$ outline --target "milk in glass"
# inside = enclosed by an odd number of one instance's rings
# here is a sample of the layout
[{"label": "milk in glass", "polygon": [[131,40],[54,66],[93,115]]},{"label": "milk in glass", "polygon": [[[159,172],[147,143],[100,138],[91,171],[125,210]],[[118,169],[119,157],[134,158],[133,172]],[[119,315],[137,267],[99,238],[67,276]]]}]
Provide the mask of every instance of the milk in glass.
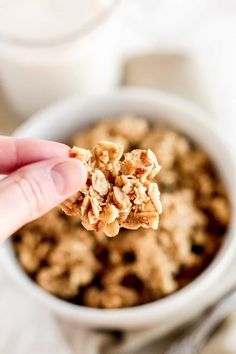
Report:
[{"label": "milk in glass", "polygon": [[26,117],[39,109],[56,100],[75,94],[89,94],[99,93],[107,90],[118,81],[117,58],[117,26],[115,13],[116,1],[106,0],[0,0],[0,77],[2,89],[9,102],[22,117]]}]

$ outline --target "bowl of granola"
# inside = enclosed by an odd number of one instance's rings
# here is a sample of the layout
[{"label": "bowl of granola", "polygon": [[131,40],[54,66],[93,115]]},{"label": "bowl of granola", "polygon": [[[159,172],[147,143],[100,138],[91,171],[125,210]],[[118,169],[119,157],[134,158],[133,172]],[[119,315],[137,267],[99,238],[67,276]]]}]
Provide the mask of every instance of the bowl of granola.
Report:
[{"label": "bowl of granola", "polygon": [[[139,157],[130,151],[152,151],[157,157],[158,162],[152,177],[159,187],[162,207],[158,228],[157,223],[161,209],[158,193],[152,182],[148,187],[150,194],[147,204],[152,200],[157,211],[148,222],[141,225],[136,212],[128,221],[118,224],[113,222],[103,229],[91,225],[95,214],[90,214],[90,224],[78,215],[79,198],[68,201],[63,206],[65,213],[58,207],[39,219],[23,227],[3,246],[1,256],[3,263],[13,278],[33,296],[64,318],[76,321],[81,325],[94,328],[127,329],[144,328],[155,324],[166,331],[193,318],[216,300],[225,289],[218,285],[230,268],[236,249],[235,222],[235,162],[231,153],[228,139],[216,123],[197,107],[179,98],[162,92],[138,89],[122,89],[99,97],[72,98],[56,104],[36,114],[19,128],[15,135],[61,141],[80,148],[71,151],[90,161],[92,155],[85,154],[83,149],[98,149],[103,152],[122,146],[122,152],[117,148],[121,170],[127,163],[138,171],[143,171]],[[114,187],[114,204],[104,205],[104,199],[100,198],[91,208],[103,207],[102,217],[110,218],[124,212],[131,203],[127,198],[131,187],[130,173],[121,172],[117,178],[117,183],[122,183],[122,196],[118,187]],[[109,190],[102,178],[107,173],[99,171],[94,182],[102,196]],[[135,185],[136,198],[134,202],[137,208],[146,197],[144,185]],[[154,155],[147,155],[153,161]],[[93,191],[96,200],[97,191]]]}]

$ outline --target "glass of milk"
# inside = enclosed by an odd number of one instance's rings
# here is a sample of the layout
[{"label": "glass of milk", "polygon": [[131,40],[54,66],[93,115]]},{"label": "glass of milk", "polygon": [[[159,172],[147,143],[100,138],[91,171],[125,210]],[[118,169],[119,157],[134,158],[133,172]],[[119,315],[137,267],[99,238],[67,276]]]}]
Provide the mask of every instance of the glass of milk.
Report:
[{"label": "glass of milk", "polygon": [[0,0],[0,75],[1,89],[13,108],[24,118],[52,102],[74,94],[94,94],[106,91],[118,82],[119,76],[116,46],[117,45],[118,25],[115,11],[118,0]]}]

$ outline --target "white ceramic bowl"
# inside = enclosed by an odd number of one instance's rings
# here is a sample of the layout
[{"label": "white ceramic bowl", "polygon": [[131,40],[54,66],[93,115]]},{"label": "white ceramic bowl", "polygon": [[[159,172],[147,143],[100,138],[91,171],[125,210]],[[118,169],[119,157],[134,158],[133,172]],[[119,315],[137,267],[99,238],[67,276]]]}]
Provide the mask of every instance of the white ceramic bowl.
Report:
[{"label": "white ceramic bowl", "polygon": [[6,242],[1,251],[1,258],[6,268],[12,276],[29,294],[43,303],[64,318],[76,321],[82,326],[99,328],[132,329],[142,328],[153,325],[158,325],[161,331],[165,331],[189,320],[213,302],[220,293],[221,285],[221,280],[228,271],[236,250],[235,217],[235,207],[236,203],[234,186],[236,181],[235,162],[230,152],[229,144],[221,129],[217,128],[216,122],[195,106],[175,96],[156,91],[133,89],[124,89],[99,97],[90,97],[84,98],[76,97],[54,105],[40,112],[20,127],[16,133],[17,136],[32,137],[63,141],[77,130],[91,122],[101,118],[115,116],[124,113],[130,112],[145,116],[153,120],[168,122],[188,135],[206,150],[212,156],[227,187],[230,192],[231,201],[233,209],[233,220],[223,246],[209,267],[195,280],[183,289],[163,299],[147,304],[131,308],[108,310],[88,308],[68,303],[47,293],[30,280],[18,265],[12,250],[10,241]]}]

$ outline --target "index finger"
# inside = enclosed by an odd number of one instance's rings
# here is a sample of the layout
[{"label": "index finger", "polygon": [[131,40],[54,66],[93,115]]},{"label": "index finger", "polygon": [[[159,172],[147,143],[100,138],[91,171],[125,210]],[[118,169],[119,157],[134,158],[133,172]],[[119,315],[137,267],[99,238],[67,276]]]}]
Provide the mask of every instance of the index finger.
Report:
[{"label": "index finger", "polygon": [[0,174],[8,174],[25,165],[33,163],[39,161],[59,157],[69,157],[69,146],[59,143],[50,141],[33,139],[19,138],[12,137],[0,136]]}]

